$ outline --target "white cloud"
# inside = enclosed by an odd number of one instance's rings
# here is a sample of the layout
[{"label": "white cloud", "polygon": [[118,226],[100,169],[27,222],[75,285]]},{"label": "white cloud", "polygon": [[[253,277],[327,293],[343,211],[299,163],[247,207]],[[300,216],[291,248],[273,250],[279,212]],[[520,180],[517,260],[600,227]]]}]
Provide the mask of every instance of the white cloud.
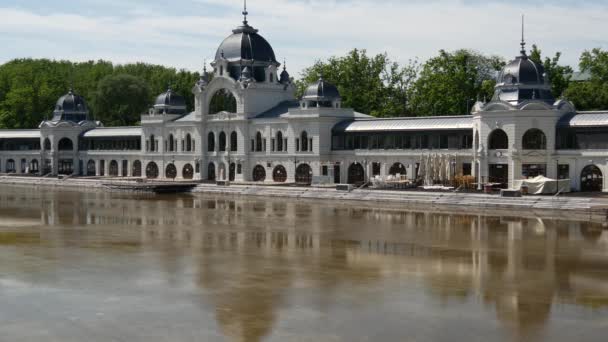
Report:
[{"label": "white cloud", "polygon": [[[368,49],[370,53],[388,52],[393,59],[404,61],[416,57],[424,59],[434,55],[440,49],[470,48],[486,53],[509,57],[517,54],[519,38],[519,14],[527,13],[527,39],[529,43],[537,43],[547,55],[561,50],[564,54],[564,62],[575,66],[582,49],[598,46],[608,48],[608,43],[604,35],[608,28],[608,7],[592,5],[575,6],[554,4],[538,5],[502,3],[468,3],[446,0],[432,1],[322,1],[250,0],[250,21],[273,45],[278,59],[287,58],[291,71],[298,71],[313,63],[315,59],[342,54],[355,47]],[[43,15],[22,9],[0,8],[0,41],[12,43],[0,53],[0,61],[27,56],[72,59],[108,59],[118,62],[144,61],[195,70],[200,68],[201,58],[212,58],[220,42],[241,20],[239,13],[243,2],[236,0],[199,0],[195,1],[214,9],[208,13],[188,13],[188,5],[183,1],[178,5],[185,9],[184,15],[166,14],[134,8],[125,16],[89,16],[55,13]]]}]

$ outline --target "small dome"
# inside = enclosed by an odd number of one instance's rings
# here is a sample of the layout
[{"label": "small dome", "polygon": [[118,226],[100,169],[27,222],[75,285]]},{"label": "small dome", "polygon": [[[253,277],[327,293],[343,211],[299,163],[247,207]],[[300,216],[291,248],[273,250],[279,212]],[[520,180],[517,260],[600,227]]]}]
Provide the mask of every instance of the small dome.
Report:
[{"label": "small dome", "polygon": [[519,56],[503,68],[499,78],[499,83],[513,84],[517,83],[524,84],[545,84],[545,74],[544,67],[540,64],[538,64],[531,60],[526,56]]},{"label": "small dome", "polygon": [[505,66],[499,75],[493,100],[507,102],[513,105],[518,105],[525,101],[536,100],[552,104],[555,100],[551,92],[551,88],[548,78],[542,65],[532,60],[525,54],[525,50],[522,49],[522,54]]},{"label": "small dome", "polygon": [[68,93],[59,98],[55,106],[53,114],[53,121],[64,121],[79,122],[88,120],[88,107],[84,98],[79,95],[74,93],[71,88]]},{"label": "small dome", "polygon": [[161,94],[156,98],[154,106],[156,114],[164,113],[169,114],[185,114],[186,110],[186,103],[184,97],[174,92],[169,88],[166,92]]},{"label": "small dome", "polygon": [[282,84],[287,84],[291,83],[291,77],[290,75],[285,68],[284,68],[280,75],[280,80],[278,81]]},{"label": "small dome", "polygon": [[316,83],[310,85],[306,90],[303,95],[303,99],[307,100],[318,101],[330,101],[339,100],[341,97],[337,87],[327,82],[321,77]]},{"label": "small dome", "polygon": [[56,104],[56,110],[67,112],[84,112],[88,111],[88,108],[85,99],[81,96],[74,93],[71,88],[67,94],[59,98]]},{"label": "small dome", "polygon": [[274,51],[270,44],[259,34],[257,30],[244,23],[243,25],[234,30],[232,34],[223,41],[217,50],[215,59],[219,60],[223,58],[231,62],[238,62],[243,60],[252,61],[257,61],[267,63],[277,63]]}]

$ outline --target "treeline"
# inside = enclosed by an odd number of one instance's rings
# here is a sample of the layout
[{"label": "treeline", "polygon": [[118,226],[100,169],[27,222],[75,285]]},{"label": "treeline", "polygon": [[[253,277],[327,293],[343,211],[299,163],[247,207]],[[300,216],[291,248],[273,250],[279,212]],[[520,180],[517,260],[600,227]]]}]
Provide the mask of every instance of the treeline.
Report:
[{"label": "treeline", "polygon": [[138,122],[142,113],[147,111],[157,95],[165,91],[169,85],[176,91],[185,96],[189,109],[193,108],[193,97],[189,95],[194,84],[199,77],[198,73],[142,63],[121,65],[115,65],[106,61],[94,61],[79,63],[67,61],[55,61],[44,59],[16,59],[0,66],[0,128],[35,128],[45,119],[51,116],[57,99],[68,92],[71,87],[79,94],[86,98],[92,117],[108,126],[131,125]]},{"label": "treeline", "polygon": [[[499,56],[487,56],[471,50],[459,50],[452,52],[441,50],[438,55],[421,64],[417,59],[403,65],[392,61],[384,54],[369,56],[366,51],[354,49],[345,56],[331,58],[325,61],[318,61],[312,66],[304,70],[302,79],[297,82],[299,94],[303,92],[308,84],[318,79],[320,75],[338,87],[343,98],[343,106],[378,117],[451,115],[468,114],[477,100],[490,101],[493,95],[497,76],[506,63],[514,58],[505,59]],[[608,109],[608,52],[600,49],[596,49],[583,53],[580,60],[579,70],[590,75],[590,80],[572,82],[573,70],[570,66],[560,64],[561,53],[548,57],[543,57],[541,51],[536,45],[528,53],[529,58],[543,65],[552,85],[552,91],[555,98],[564,98],[573,102],[579,111]]]},{"label": "treeline", "polygon": [[[508,60],[499,56],[488,56],[471,50],[439,51],[438,55],[422,63],[416,59],[402,65],[390,60],[386,54],[371,56],[364,50],[355,49],[344,56],[317,62],[303,71],[296,83],[299,95],[321,75],[340,89],[344,106],[379,117],[450,115],[468,114],[477,100],[490,100],[493,94],[496,76]],[[78,63],[40,59],[17,59],[0,66],[0,128],[34,128],[43,120],[50,117],[57,99],[71,88],[87,99],[92,117],[108,126],[136,124],[157,96],[170,86],[186,98],[188,109],[193,110],[192,87],[199,77],[199,73],[142,63],[117,65],[104,61]],[[534,45],[528,55],[534,60],[543,64],[551,83],[554,96],[572,101],[579,110],[595,110],[608,109],[608,51],[593,49],[582,54],[578,68],[590,77],[584,81],[572,81],[573,68],[560,64],[560,52],[551,57],[543,57],[540,49]]]}]

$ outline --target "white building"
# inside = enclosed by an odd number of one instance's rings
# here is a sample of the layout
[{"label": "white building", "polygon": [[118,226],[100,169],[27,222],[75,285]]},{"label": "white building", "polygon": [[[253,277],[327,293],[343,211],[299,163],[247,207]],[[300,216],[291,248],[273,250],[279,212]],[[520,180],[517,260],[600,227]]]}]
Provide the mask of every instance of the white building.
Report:
[{"label": "white building", "polygon": [[603,176],[608,170],[608,112],[577,113],[571,103],[552,98],[547,78],[542,67],[527,58],[523,44],[521,54],[503,69],[493,99],[488,103],[477,103],[471,115],[462,116],[377,119],[342,107],[338,89],[321,78],[307,89],[302,99],[295,99],[295,88],[285,68],[281,71],[272,47],[246,20],[223,41],[217,50],[212,73],[206,73],[192,88],[196,110],[187,114],[184,98],[170,90],[158,96],[151,110],[141,118],[141,127],[104,128],[101,122],[90,121],[85,100],[71,91],[59,99],[52,120],[42,122],[38,130],[0,130],[0,173],[69,174],[83,176],[132,177],[278,183],[292,182],[310,184],[314,178],[334,183],[363,183],[372,177],[399,174],[413,180],[421,178],[425,159],[431,158],[444,164],[447,174],[475,176],[479,184],[491,182],[512,186],[515,180],[539,175],[570,180],[574,190],[601,191],[608,188]]}]

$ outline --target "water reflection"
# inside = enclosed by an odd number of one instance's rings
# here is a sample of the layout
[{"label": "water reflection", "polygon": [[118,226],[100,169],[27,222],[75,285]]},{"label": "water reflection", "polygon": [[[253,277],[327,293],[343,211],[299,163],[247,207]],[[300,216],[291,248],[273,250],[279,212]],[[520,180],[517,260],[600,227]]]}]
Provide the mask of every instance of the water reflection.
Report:
[{"label": "water reflection", "polygon": [[[0,248],[7,247],[54,262],[39,268],[26,264],[0,265],[1,273],[32,285],[63,286],[58,276],[63,269],[93,262],[87,250],[94,249],[97,257],[118,254],[123,258],[121,265],[101,266],[127,274],[125,280],[140,281],[150,269],[158,271],[164,280],[163,291],[191,286],[200,312],[212,309],[220,334],[234,341],[284,340],[315,336],[325,339],[338,336],[345,340],[356,340],[362,336],[391,340],[409,339],[418,328],[422,340],[450,340],[467,337],[467,331],[478,329],[490,339],[568,339],[567,328],[550,322],[575,313],[580,320],[584,320],[591,337],[598,337],[604,322],[593,322],[608,310],[608,233],[597,223],[425,212],[392,211],[335,204],[280,200],[243,199],[187,195],[159,197],[96,192],[59,192],[7,187],[0,194]],[[453,317],[436,315],[436,310],[465,310],[487,327],[458,327],[443,337],[423,331],[412,314],[404,311],[408,301],[416,303],[426,297],[421,314],[448,323]],[[366,322],[372,317],[386,317],[383,321]],[[401,315],[411,322],[398,324]],[[331,319],[342,323],[335,325],[323,321]],[[143,267],[132,260],[145,260]],[[361,323],[375,326],[362,328]],[[576,311],[585,308],[586,315]]]}]

